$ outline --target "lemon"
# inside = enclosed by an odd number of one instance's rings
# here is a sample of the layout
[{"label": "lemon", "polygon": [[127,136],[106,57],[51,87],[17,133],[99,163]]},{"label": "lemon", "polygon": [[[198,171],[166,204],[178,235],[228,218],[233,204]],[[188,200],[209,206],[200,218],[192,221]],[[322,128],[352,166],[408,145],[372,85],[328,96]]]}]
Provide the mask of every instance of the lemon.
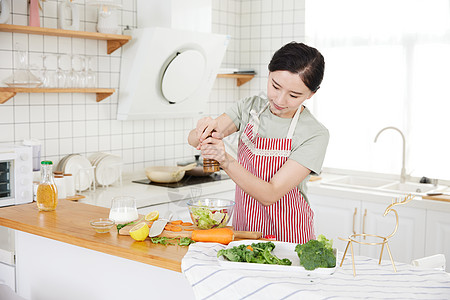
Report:
[{"label": "lemon", "polygon": [[144,222],[141,222],[133,227],[129,232],[130,235],[134,240],[139,241],[144,241],[149,234],[149,229],[148,225]]},{"label": "lemon", "polygon": [[159,212],[157,211],[153,211],[149,213],[145,216],[145,221],[154,221],[158,219],[159,217]]}]

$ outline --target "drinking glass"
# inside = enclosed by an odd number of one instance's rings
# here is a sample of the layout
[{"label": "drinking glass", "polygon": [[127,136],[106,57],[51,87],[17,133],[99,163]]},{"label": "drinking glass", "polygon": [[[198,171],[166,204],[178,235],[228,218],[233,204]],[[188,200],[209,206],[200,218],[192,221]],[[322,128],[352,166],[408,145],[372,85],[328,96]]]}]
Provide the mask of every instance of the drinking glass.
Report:
[{"label": "drinking glass", "polygon": [[86,80],[86,87],[93,88],[95,89],[97,80],[96,75],[92,68],[92,58],[91,56],[87,56],[86,59],[85,69],[86,73],[85,72]]},{"label": "drinking glass", "polygon": [[73,87],[81,88],[85,88],[86,86],[86,78],[84,70],[85,70],[85,57],[84,57],[80,55],[73,55],[72,58],[72,68],[71,73],[72,83]]},{"label": "drinking glass", "polygon": [[138,219],[138,212],[136,206],[136,198],[129,196],[119,196],[113,198],[110,211],[109,218],[115,221],[116,224],[122,224],[130,222]]},{"label": "drinking glass", "polygon": [[67,64],[66,59],[67,61],[67,55],[58,55],[57,57],[58,63],[57,61],[57,66],[56,75],[58,83],[57,82],[58,87],[65,88],[69,87],[69,85],[67,75],[67,69],[66,71]]}]

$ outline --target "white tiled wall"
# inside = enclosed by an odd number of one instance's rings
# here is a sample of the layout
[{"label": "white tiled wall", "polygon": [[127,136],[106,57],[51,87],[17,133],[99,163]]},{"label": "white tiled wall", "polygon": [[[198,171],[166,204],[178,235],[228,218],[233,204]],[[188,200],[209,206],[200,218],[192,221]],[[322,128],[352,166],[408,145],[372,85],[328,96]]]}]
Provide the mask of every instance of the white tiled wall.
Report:
[{"label": "white tiled wall", "polygon": [[[161,164],[172,165],[179,161],[191,158],[196,151],[187,145],[186,138],[189,131],[196,123],[195,119],[174,117],[168,120],[116,121],[118,99],[117,92],[97,104],[94,94],[19,94],[0,106],[0,142],[19,143],[25,138],[37,138],[43,142],[42,157],[56,162],[69,153],[80,153],[87,156],[98,151],[110,152],[122,156],[126,164],[125,171],[140,171],[144,166]],[[304,1],[285,0],[281,1],[269,0],[213,0],[213,32],[232,36],[222,67],[254,68],[258,74],[254,79],[238,88],[235,79],[217,79],[211,94],[209,107],[211,115],[218,115],[237,100],[266,90],[267,65],[274,50],[291,40],[304,41]],[[118,89],[121,58],[121,48],[110,55],[106,54],[106,42],[102,41],[0,32],[0,81],[11,75],[14,70],[14,46],[17,42],[29,52],[29,62],[36,71],[42,64],[42,54],[50,54],[49,65],[56,66],[56,54],[78,54],[92,56],[99,87]],[[77,0],[81,18],[80,30],[96,31],[96,9],[86,5],[87,0]],[[123,6],[119,14],[120,26],[136,27],[136,0],[118,0]],[[46,27],[57,28],[57,7],[59,0],[48,0],[43,3],[43,10],[41,14],[41,26]],[[11,0],[12,14],[8,24],[28,25],[27,0]]]}]

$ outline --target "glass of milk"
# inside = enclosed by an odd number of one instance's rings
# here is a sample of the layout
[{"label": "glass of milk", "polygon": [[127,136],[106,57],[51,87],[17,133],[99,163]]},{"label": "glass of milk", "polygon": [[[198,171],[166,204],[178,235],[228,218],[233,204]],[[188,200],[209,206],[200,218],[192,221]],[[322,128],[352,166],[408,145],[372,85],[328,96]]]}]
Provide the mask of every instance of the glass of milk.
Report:
[{"label": "glass of milk", "polygon": [[136,198],[129,196],[119,196],[113,198],[110,211],[109,218],[115,221],[116,224],[122,224],[134,221],[134,220],[138,219],[138,212],[136,206]]}]

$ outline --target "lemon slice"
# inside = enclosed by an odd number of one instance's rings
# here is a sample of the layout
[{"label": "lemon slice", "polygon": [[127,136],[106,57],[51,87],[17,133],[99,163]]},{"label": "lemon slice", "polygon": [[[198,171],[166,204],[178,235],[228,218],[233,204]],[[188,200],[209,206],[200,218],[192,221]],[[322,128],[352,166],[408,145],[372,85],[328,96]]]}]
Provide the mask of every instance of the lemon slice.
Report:
[{"label": "lemon slice", "polygon": [[149,234],[149,229],[148,225],[144,222],[141,222],[133,227],[129,232],[130,235],[134,240],[139,241],[144,241]]},{"label": "lemon slice", "polygon": [[154,221],[158,219],[159,217],[159,212],[157,211],[153,211],[149,213],[145,216],[145,221]]}]

